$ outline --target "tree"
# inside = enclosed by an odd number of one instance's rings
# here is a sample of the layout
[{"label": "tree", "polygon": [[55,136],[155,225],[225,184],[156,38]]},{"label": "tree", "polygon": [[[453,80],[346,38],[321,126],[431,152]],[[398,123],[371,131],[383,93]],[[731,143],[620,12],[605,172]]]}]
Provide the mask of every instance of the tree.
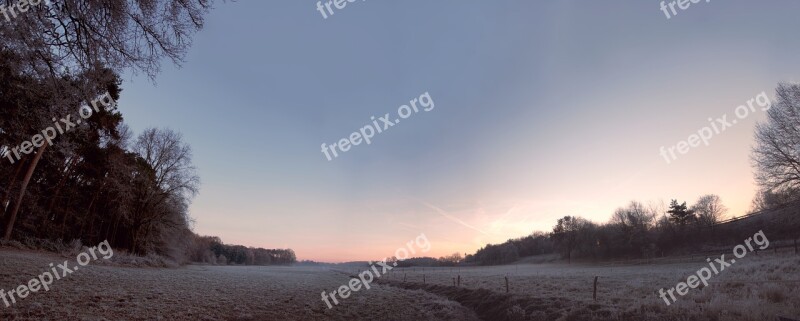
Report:
[{"label": "tree", "polygon": [[461,262],[463,259],[461,255],[461,253],[457,252],[449,256],[444,256],[439,258],[440,265],[443,266],[454,266]]},{"label": "tree", "polygon": [[145,130],[138,138],[133,148],[134,152],[142,158],[140,181],[140,187],[136,193],[137,199],[136,207],[131,213],[132,252],[143,252],[138,246],[144,242],[148,242],[150,236],[157,236],[166,237],[160,233],[167,227],[184,226],[188,225],[188,206],[190,199],[197,194],[199,186],[199,178],[193,165],[191,149],[187,144],[183,143],[181,135],[171,130],[150,128]]},{"label": "tree", "polygon": [[557,224],[553,227],[552,237],[555,241],[555,245],[560,248],[568,259],[568,263],[571,263],[572,254],[578,245],[582,233],[585,233],[590,224],[587,220],[576,216],[566,216],[557,220]]},{"label": "tree", "polygon": [[676,224],[682,228],[686,226],[694,217],[694,213],[692,210],[688,210],[687,207],[686,202],[681,203],[683,204],[678,204],[677,200],[672,199],[669,208],[667,212],[671,221]]},{"label": "tree", "polygon": [[648,237],[648,232],[655,218],[655,214],[652,210],[645,207],[642,203],[632,200],[628,207],[617,209],[612,217],[610,224],[615,230],[615,234],[619,236],[613,241],[617,241],[616,247],[623,252],[629,252],[626,254],[631,254],[638,255],[644,252],[649,242]]},{"label": "tree", "polygon": [[786,193],[795,194],[800,188],[800,84],[781,83],[777,86],[775,101],[767,112],[767,122],[757,124],[755,135],[756,144],[753,149],[751,158],[756,171],[756,180],[762,190],[777,193]]},{"label": "tree", "polygon": [[795,198],[794,193],[787,191],[772,191],[763,189],[758,191],[752,202],[752,206],[751,211],[756,212],[773,209],[779,206],[792,202]]},{"label": "tree", "polygon": [[[8,121],[0,121],[0,126],[6,130],[15,130],[14,135],[2,135],[0,142],[7,146],[12,146],[22,141],[31,140],[45,128],[55,131],[51,118],[61,111],[68,115],[77,111],[83,98],[75,90],[53,91],[45,84],[50,82],[35,79],[30,76],[15,74],[14,62],[3,61],[0,70],[9,87],[27,85],[20,90],[12,90],[2,96],[0,104],[10,107],[2,113],[9,115]],[[100,109],[97,113],[88,118],[84,124],[56,137],[54,142],[58,142],[62,145],[56,150],[60,153],[73,153],[75,149],[88,144],[96,144],[104,133],[116,134],[115,128],[122,119],[113,112]],[[9,240],[27,192],[28,187],[45,152],[50,146],[51,140],[45,140],[38,145],[32,156],[21,155],[20,164],[25,163],[25,169],[18,174],[23,174],[17,194],[7,214],[8,217],[3,238]],[[118,78],[109,70],[105,69],[100,72],[107,75],[105,83],[95,83],[96,87],[92,89],[95,94],[106,93],[112,99],[117,100],[120,91]],[[63,78],[53,81],[61,88],[88,88],[87,79],[79,76],[75,78]],[[14,182],[19,176],[15,173],[4,198],[5,203],[11,202],[11,188]],[[18,57],[19,56],[8,52],[3,56]],[[11,155],[3,155],[12,160]]]},{"label": "tree", "polygon": [[128,69],[145,72],[152,79],[160,69],[160,59],[167,58],[177,65],[181,62],[191,44],[192,35],[203,27],[205,15],[210,9],[214,0],[125,0],[111,1],[65,0],[61,1],[49,1],[45,4],[31,5],[26,13],[0,24],[0,48],[14,48],[25,60],[24,65],[31,66],[24,71],[41,79],[56,79],[69,75],[73,76],[98,67],[107,67],[117,71]]},{"label": "tree", "polygon": [[713,194],[709,194],[700,197],[692,207],[692,210],[695,214],[699,223],[703,226],[712,226],[718,222],[728,210],[723,204],[721,198],[717,195]]},{"label": "tree", "polygon": [[[78,104],[95,96],[116,79],[117,75],[126,69],[144,72],[153,79],[159,69],[161,58],[167,58],[179,65],[191,44],[191,36],[202,27],[204,16],[211,7],[211,0],[190,1],[184,0],[131,0],[109,1],[67,0],[49,2],[29,6],[26,13],[0,24],[0,59],[14,76],[31,82],[32,86],[18,87],[44,96],[44,102],[16,105],[24,117],[21,127],[35,131],[43,129],[41,118],[46,123],[51,117],[72,114],[76,109]],[[9,213],[4,238],[9,240],[29,185],[44,154],[50,145],[49,141],[36,149],[31,161],[21,160],[9,182],[9,188],[14,187],[22,172],[19,190]],[[11,203],[11,191],[6,191],[3,201],[7,204]],[[5,150],[17,143],[0,142]],[[4,126],[1,131],[13,130],[13,126]],[[13,87],[4,81],[4,87]]]}]

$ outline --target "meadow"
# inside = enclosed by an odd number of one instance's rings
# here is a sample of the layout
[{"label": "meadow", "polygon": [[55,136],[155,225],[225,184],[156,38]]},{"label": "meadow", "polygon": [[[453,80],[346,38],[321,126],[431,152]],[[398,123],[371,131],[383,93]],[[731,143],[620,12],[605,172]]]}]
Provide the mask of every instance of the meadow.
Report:
[{"label": "meadow", "polygon": [[[369,290],[356,292],[329,310],[319,293],[346,284],[357,270],[340,266],[228,266],[194,265],[176,268],[126,267],[114,263],[90,265],[53,285],[49,292],[35,293],[9,307],[0,306],[0,320],[392,320],[746,320],[778,320],[778,316],[800,317],[800,292],[796,282],[800,275],[800,258],[788,252],[774,253],[770,251],[746,257],[711,280],[709,287],[692,290],[669,307],[659,298],[656,290],[673,286],[704,265],[705,257],[672,258],[642,263],[593,264],[583,263],[564,264],[550,257],[530,258],[514,265],[478,267],[396,268],[381,278]],[[62,262],[69,257],[50,253],[2,249],[0,253],[0,289],[9,289],[25,282],[47,268],[49,263]],[[598,276],[597,301],[593,299],[594,276]],[[510,284],[506,293],[505,277]]]}]

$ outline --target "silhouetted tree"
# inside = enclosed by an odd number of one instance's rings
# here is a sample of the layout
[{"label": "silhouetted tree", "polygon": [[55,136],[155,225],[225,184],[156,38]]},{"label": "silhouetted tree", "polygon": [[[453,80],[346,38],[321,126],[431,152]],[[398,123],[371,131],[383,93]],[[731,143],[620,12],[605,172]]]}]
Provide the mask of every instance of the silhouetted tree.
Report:
[{"label": "silhouetted tree", "polygon": [[713,194],[709,194],[700,197],[692,207],[692,210],[696,216],[699,224],[706,227],[711,226],[719,222],[728,209],[723,204],[721,198],[717,195]]},{"label": "silhouetted tree", "polygon": [[800,190],[800,129],[800,84],[781,83],[777,86],[775,101],[767,112],[767,121],[756,126],[755,138],[756,144],[752,153],[752,158],[755,169],[756,178],[761,190],[776,193],[787,193],[787,195],[797,195],[797,191]]},{"label": "silhouetted tree", "polygon": [[677,200],[673,199],[670,204],[669,209],[667,212],[671,221],[677,225],[682,228],[684,227],[694,219],[694,215],[693,211],[688,209],[686,202],[678,204]]},{"label": "silhouetted tree", "polygon": [[582,218],[574,216],[566,216],[557,220],[557,224],[554,227],[551,235],[555,242],[556,247],[560,249],[567,258],[569,263],[571,263],[572,254],[578,245],[582,233],[585,233],[590,225],[588,221]]}]

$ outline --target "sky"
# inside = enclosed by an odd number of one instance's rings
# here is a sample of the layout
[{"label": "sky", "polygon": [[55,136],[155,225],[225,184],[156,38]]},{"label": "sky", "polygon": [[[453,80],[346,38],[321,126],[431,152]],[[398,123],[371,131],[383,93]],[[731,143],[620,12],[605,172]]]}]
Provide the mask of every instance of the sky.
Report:
[{"label": "sky", "polygon": [[[334,262],[385,258],[422,233],[431,241],[431,251],[418,255],[435,256],[473,252],[489,243],[496,244],[537,231],[550,231],[559,216],[578,215],[598,223],[607,222],[614,210],[635,200],[648,204],[676,199],[693,203],[701,194],[719,194],[732,216],[747,213],[756,189],[750,161],[754,125],[765,118],[760,108],[697,147],[669,162],[658,153],[710,125],[709,118],[734,117],[734,109],[763,92],[772,97],[778,81],[798,81],[800,43],[795,42],[800,2],[784,0],[761,2],[740,0],[700,2],[667,19],[656,1],[385,1],[367,0],[350,3],[325,19],[312,0],[241,1],[216,4],[180,68],[165,61],[162,72],[152,81],[142,74],[125,74],[119,109],[136,134],[149,127],[167,127],[181,132],[192,149],[202,186],[190,209],[196,233],[221,237],[225,243],[268,248],[292,248],[300,259]],[[328,160],[320,145],[332,145],[388,113],[396,120],[399,107],[429,93],[434,108],[419,111],[361,144]]]}]

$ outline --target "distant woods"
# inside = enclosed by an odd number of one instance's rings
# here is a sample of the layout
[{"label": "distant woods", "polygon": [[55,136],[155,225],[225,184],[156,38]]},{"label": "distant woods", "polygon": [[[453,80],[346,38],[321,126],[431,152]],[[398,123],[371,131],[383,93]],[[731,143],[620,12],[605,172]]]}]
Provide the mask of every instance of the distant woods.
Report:
[{"label": "distant woods", "polygon": [[707,195],[702,197],[692,206],[673,200],[668,208],[664,209],[659,206],[647,206],[635,201],[615,211],[610,221],[604,224],[598,224],[576,216],[568,216],[558,219],[551,233],[538,232],[526,237],[510,240],[502,244],[485,246],[472,255],[467,255],[462,264],[496,265],[512,263],[523,257],[546,254],[558,254],[569,263],[575,260],[639,259],[684,254],[700,251],[709,246],[734,244],[756,231],[762,230],[773,240],[797,240],[800,236],[799,203],[782,204],[747,218],[720,220],[726,211],[717,195]]},{"label": "distant woods", "polygon": [[530,236],[511,240],[498,245],[488,245],[472,255],[467,255],[463,263],[470,264],[504,264],[516,261],[521,257],[540,254],[557,253],[569,262],[575,259],[592,260],[626,258],[648,258],[699,251],[708,246],[734,244],[762,229],[771,240],[797,241],[800,237],[800,129],[800,85],[783,83],[777,86],[774,103],[767,113],[767,120],[757,125],[755,135],[755,145],[751,157],[759,190],[755,196],[752,209],[756,214],[740,219],[722,220],[728,211],[719,196],[711,194],[702,196],[692,204],[673,199],[667,207],[661,204],[644,205],[636,200],[614,211],[610,220],[604,224],[598,224],[576,216],[568,216],[558,219],[551,233],[537,232]]},{"label": "distant woods", "polygon": [[239,245],[225,245],[218,237],[202,236],[195,236],[190,255],[191,261],[195,262],[222,265],[234,264],[241,265],[276,265],[291,264],[296,262],[296,256],[293,250],[289,249],[274,249],[252,248]]}]

